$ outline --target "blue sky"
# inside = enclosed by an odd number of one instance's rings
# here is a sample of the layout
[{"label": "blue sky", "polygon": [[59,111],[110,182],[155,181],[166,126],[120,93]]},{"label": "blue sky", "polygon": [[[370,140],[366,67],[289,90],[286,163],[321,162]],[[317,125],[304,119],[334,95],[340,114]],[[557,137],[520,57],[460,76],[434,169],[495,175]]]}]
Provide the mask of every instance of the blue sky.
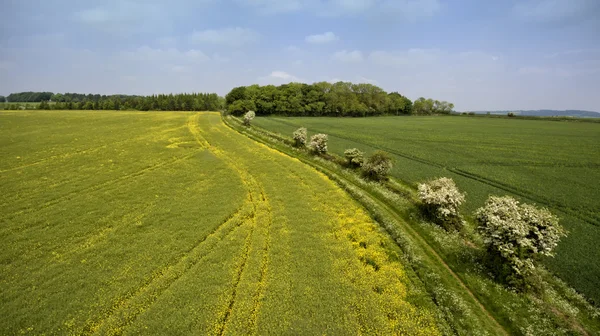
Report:
[{"label": "blue sky", "polygon": [[22,91],[146,94],[174,92],[214,92],[225,94],[234,86],[254,84],[280,84],[292,81],[345,81],[374,83],[389,91],[397,91],[413,99],[423,96],[454,102],[457,110],[526,109],[582,109],[600,111],[600,0],[542,0],[500,1],[462,0],[185,0],[158,1],[154,0],[55,1],[4,0],[0,22],[0,94]]}]

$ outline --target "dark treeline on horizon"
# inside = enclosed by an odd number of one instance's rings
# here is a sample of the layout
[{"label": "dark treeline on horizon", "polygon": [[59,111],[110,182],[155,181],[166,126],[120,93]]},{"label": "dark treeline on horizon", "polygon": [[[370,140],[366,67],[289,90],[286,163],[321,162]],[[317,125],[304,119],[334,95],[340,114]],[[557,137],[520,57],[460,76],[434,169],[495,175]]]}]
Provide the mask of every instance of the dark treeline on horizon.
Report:
[{"label": "dark treeline on horizon", "polygon": [[7,100],[10,102],[23,102],[27,103],[32,102],[38,102],[47,101],[51,100],[51,99],[54,94],[51,92],[21,92],[19,93],[13,93],[9,94],[3,102]]},{"label": "dark treeline on horizon", "polygon": [[379,87],[371,84],[355,84],[347,82],[321,82],[313,84],[291,83],[278,86],[270,85],[263,86],[257,85],[235,87],[224,98],[214,93],[198,93],[162,94],[146,96],[117,94],[111,95],[69,93],[31,92],[11,93],[7,98],[6,110],[23,108],[13,103],[39,103],[36,108],[46,110],[128,110],[151,111],[217,111],[224,110],[235,115],[240,115],[248,111],[255,111],[257,115],[310,116],[348,116],[359,117],[385,115],[417,115],[448,114],[453,111],[454,105],[448,102],[422,98],[413,101],[397,92],[388,93]]},{"label": "dark treeline on horizon", "polygon": [[[51,99],[41,101],[37,108],[44,110],[128,110],[151,111],[217,111],[224,109],[224,99],[215,93],[203,93],[163,94],[147,96],[121,95],[108,95],[67,93],[62,94],[51,94]],[[11,94],[8,99],[9,102],[7,107],[11,109],[11,102],[15,102],[10,97],[29,97],[23,94]]]},{"label": "dark treeline on horizon", "polygon": [[325,81],[313,84],[293,83],[278,86],[270,85],[262,86],[256,85],[236,87],[226,95],[227,112],[236,115],[240,115],[248,111],[255,111],[257,115],[312,116],[354,116],[358,117],[384,115],[407,115],[446,114],[453,111],[453,104],[430,99],[420,98],[413,103],[410,99],[396,92],[387,93],[383,89],[371,84],[356,84],[345,82],[330,83]]}]

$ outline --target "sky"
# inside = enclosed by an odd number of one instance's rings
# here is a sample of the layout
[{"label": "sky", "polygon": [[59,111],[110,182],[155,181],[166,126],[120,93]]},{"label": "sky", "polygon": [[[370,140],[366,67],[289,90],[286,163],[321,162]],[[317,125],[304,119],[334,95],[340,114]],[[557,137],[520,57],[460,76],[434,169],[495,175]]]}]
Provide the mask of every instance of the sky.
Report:
[{"label": "sky", "polygon": [[388,92],[396,91],[414,100],[420,96],[453,102],[458,110],[577,109],[600,111],[600,0],[204,0],[108,0],[100,1],[52,0],[2,0],[0,24],[0,95],[23,91],[40,91],[115,94],[142,94],[192,92],[215,92],[224,96],[232,87],[255,84],[282,84],[290,82],[345,81],[376,84]]}]

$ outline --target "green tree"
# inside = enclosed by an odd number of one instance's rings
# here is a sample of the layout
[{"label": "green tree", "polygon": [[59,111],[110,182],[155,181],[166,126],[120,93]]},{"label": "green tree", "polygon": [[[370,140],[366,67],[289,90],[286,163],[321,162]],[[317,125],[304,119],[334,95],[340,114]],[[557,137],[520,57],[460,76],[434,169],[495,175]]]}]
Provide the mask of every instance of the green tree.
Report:
[{"label": "green tree", "polygon": [[391,156],[386,152],[378,150],[371,155],[362,166],[363,170],[363,174],[367,177],[374,180],[382,180],[386,179],[393,166],[393,160]]},{"label": "green tree", "polygon": [[348,149],[344,151],[344,155],[347,161],[348,166],[355,168],[361,167],[363,165],[364,161],[364,153],[356,148],[351,148],[353,149]]},{"label": "green tree", "polygon": [[38,109],[43,110],[50,110],[50,106],[48,102],[47,101],[43,101],[38,105]]}]

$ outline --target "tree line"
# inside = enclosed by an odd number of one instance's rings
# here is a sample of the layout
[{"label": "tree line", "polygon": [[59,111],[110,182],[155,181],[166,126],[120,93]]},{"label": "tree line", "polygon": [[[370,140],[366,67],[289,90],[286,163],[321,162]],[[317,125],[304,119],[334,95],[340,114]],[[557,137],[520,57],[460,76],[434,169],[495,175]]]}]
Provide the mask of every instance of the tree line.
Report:
[{"label": "tree line", "polygon": [[[0,98],[0,102],[7,101],[11,103],[40,103],[37,108],[48,110],[110,110],[177,111],[225,110],[233,115],[241,115],[249,111],[255,111],[257,115],[312,116],[352,116],[359,117],[385,115],[423,115],[448,114],[453,111],[454,105],[450,103],[421,97],[413,102],[408,98],[397,92],[388,93],[381,88],[371,84],[355,84],[348,82],[320,82],[312,84],[291,83],[278,86],[270,85],[262,86],[258,85],[242,86],[233,89],[223,98],[214,93],[203,93],[163,94],[144,96],[119,94],[115,95],[39,92],[28,92],[12,93],[5,99]],[[4,107],[17,109],[22,107],[12,104]]]},{"label": "tree line", "polygon": [[39,102],[51,100],[53,93],[51,92],[21,92],[19,93],[12,93],[7,96],[4,101],[8,100],[8,102],[23,102],[27,103],[32,102]]},{"label": "tree line", "polygon": [[147,96],[138,96],[116,95],[107,96],[103,95],[66,94],[58,96],[57,94],[58,99],[51,104],[47,101],[43,101],[39,104],[38,109],[47,110],[126,110],[153,111],[218,111],[224,109],[224,99],[214,93],[193,93],[191,94],[163,94]]},{"label": "tree line", "polygon": [[233,88],[225,97],[227,112],[236,115],[241,115],[249,111],[255,111],[257,115],[312,116],[357,116],[361,117],[383,115],[415,115],[446,114],[452,112],[454,105],[450,103],[430,99],[420,98],[413,103],[410,99],[397,92],[388,93],[379,87],[371,84],[355,84],[348,82],[329,83],[324,81],[312,84],[291,83],[278,86],[270,85],[262,86],[258,85],[244,86]]}]

